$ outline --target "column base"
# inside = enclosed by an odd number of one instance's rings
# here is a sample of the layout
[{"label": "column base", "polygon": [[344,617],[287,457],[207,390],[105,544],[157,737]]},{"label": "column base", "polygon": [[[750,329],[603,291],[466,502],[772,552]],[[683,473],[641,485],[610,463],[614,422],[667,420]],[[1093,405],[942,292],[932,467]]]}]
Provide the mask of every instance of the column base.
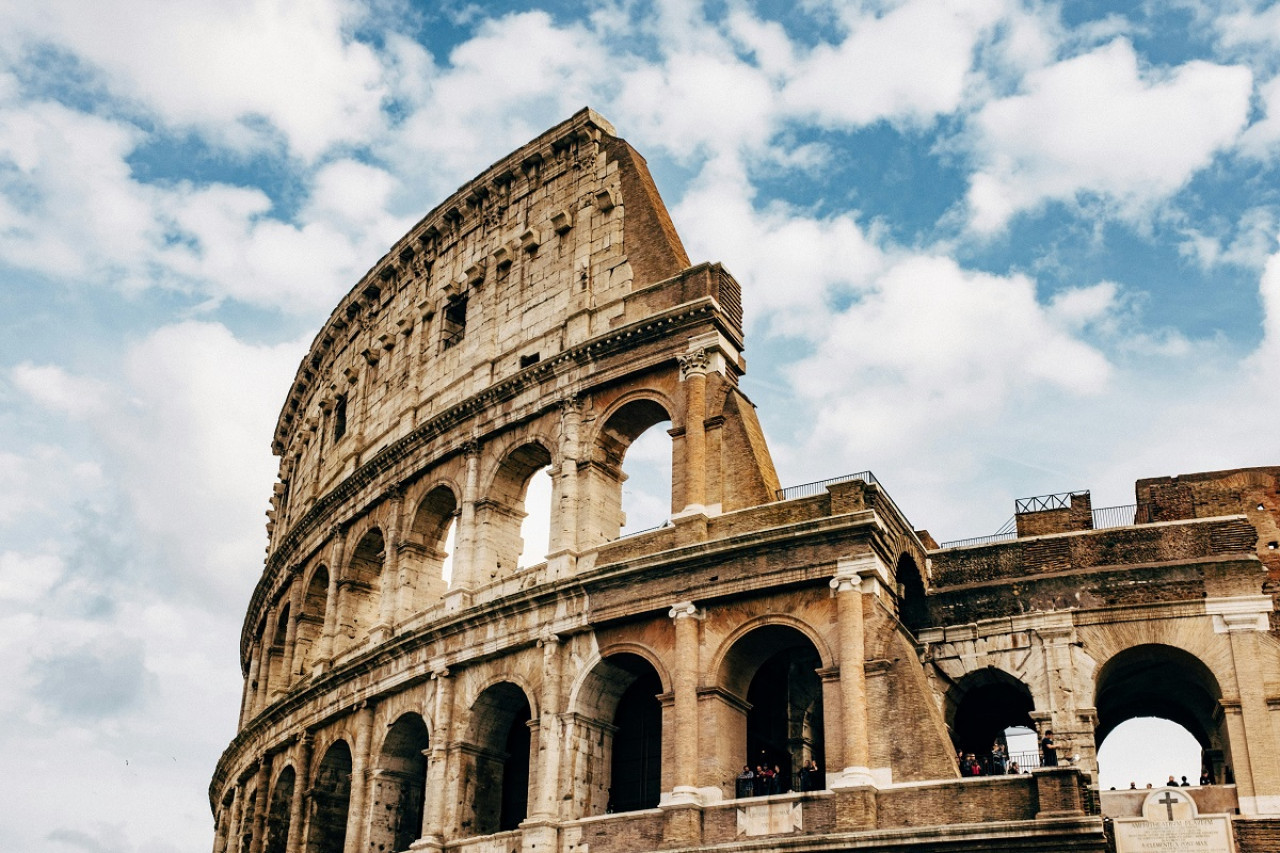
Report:
[{"label": "column base", "polygon": [[471,607],[473,597],[470,589],[452,589],[444,594],[444,604],[446,613],[456,613]]},{"label": "column base", "polygon": [[703,806],[703,798],[701,790],[693,786],[675,786],[659,805],[663,807]]},{"label": "column base", "polygon": [[409,849],[415,853],[422,851],[425,853],[438,853],[443,850],[444,846],[443,839],[439,836],[432,835],[420,838],[412,843]]},{"label": "column base", "polygon": [[879,787],[871,769],[867,767],[847,767],[837,772],[827,774],[826,787],[831,790],[868,787],[873,788]]}]

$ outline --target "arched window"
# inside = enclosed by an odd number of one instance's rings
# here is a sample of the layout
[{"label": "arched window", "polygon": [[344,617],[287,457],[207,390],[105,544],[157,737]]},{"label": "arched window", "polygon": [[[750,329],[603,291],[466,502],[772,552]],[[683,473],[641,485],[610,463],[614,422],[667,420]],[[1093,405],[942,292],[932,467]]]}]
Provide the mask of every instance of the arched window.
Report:
[{"label": "arched window", "polygon": [[464,835],[480,835],[516,829],[527,816],[531,759],[531,735],[529,724],[532,714],[530,703],[522,690],[511,682],[501,682],[486,689],[474,703],[468,735],[469,749],[464,750],[465,804],[462,829]]},{"label": "arched window", "polygon": [[442,484],[430,490],[419,504],[401,550],[401,558],[408,584],[401,606],[407,612],[400,614],[402,618],[437,605],[447,590],[451,571],[451,545],[458,509],[458,501],[452,489]]},{"label": "arched window", "polygon": [[372,804],[367,848],[374,851],[407,851],[412,843],[419,838],[422,830],[427,766],[425,752],[429,747],[428,732],[422,717],[415,713],[407,713],[399,718],[391,727],[377,760],[371,792]]},{"label": "arched window", "polygon": [[339,637],[335,639],[335,654],[361,642],[378,622],[380,614],[381,577],[386,555],[383,534],[375,527],[363,536],[354,551],[347,570],[342,597]]},{"label": "arched window", "polygon": [[307,853],[343,853],[345,843],[350,794],[350,780],[352,769],[352,759],[350,749],[346,742],[341,740],[334,743],[326,752],[317,772],[315,780],[310,792],[312,813],[308,824]]},{"label": "arched window", "polygon": [[[1100,778],[1106,786],[1126,787],[1136,773],[1122,758],[1125,752],[1136,750],[1163,754],[1169,764],[1163,775],[1147,780],[1160,785],[1170,773],[1187,776],[1196,783],[1203,772],[1211,783],[1224,783],[1230,775],[1230,748],[1225,717],[1219,713],[1221,692],[1216,679],[1205,664],[1187,651],[1163,644],[1148,644],[1130,648],[1114,656],[1099,670],[1095,700],[1098,717],[1094,740],[1099,749]],[[1191,737],[1199,747],[1198,762],[1185,758],[1179,762],[1168,749],[1181,740],[1178,728]],[[1174,727],[1152,724],[1150,718],[1166,721]],[[1123,746],[1126,740],[1130,750],[1112,748]]]},{"label": "arched window", "polygon": [[[731,703],[722,703],[721,713],[728,730],[735,732],[736,754],[724,757],[736,768],[748,765],[755,774],[758,768],[766,770],[766,779],[752,782],[752,791],[735,790],[736,795],[762,795],[823,788],[825,776],[824,718],[822,685],[818,670],[822,668],[821,658],[812,641],[796,628],[783,625],[765,625],[746,634],[734,644],[721,666],[721,680],[728,692],[745,700],[745,715]],[[816,764],[818,772],[805,772],[808,767]]]},{"label": "arched window", "polygon": [[325,611],[328,594],[329,572],[325,566],[321,566],[313,573],[304,595],[299,616],[295,639],[296,647],[294,655],[295,674],[300,675],[307,673],[317,654],[319,641],[323,631]]},{"label": "arched window", "polygon": [[667,432],[672,417],[662,405],[650,399],[635,399],[621,406],[609,416],[596,438],[586,485],[595,510],[582,533],[582,544],[589,547],[617,538],[623,530],[630,532],[660,525],[672,512],[672,443]]},{"label": "arched window", "polygon": [[582,737],[601,748],[588,752],[573,783],[580,814],[590,816],[612,811],[621,812],[657,807],[662,789],[662,707],[658,696],[663,692],[660,676],[649,661],[635,653],[618,653],[601,660],[585,679],[579,694],[578,708]]},{"label": "arched window", "polygon": [[278,775],[271,794],[266,821],[266,835],[263,853],[286,853],[286,849],[290,826],[290,812],[296,781],[296,774],[292,766],[283,769]]},{"label": "arched window", "polygon": [[[962,756],[972,755],[982,775],[1005,772],[1008,762],[992,763],[993,750],[998,743],[1011,761],[1017,761],[1021,770],[1029,770],[1039,765],[1039,758],[1034,746],[1027,750],[1020,750],[1008,742],[1007,730],[1023,728],[1034,731],[1035,727],[1031,717],[1034,702],[1029,688],[1013,676],[1001,670],[992,667],[970,673],[959,680],[947,694],[945,710],[954,748]],[[972,765],[961,762],[962,775],[973,775]]]}]

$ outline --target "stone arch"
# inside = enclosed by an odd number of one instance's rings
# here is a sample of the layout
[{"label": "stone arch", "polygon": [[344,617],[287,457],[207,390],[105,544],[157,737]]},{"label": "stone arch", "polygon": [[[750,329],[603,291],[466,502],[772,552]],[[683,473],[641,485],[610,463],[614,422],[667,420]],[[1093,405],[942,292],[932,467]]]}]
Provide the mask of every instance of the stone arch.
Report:
[{"label": "stone arch", "polygon": [[[627,451],[637,438],[652,427],[665,421],[676,422],[676,409],[666,397],[650,389],[641,389],[624,395],[611,403],[597,420],[599,425],[587,445],[591,464],[586,470],[585,488],[589,497],[590,514],[580,535],[582,545],[589,547],[617,538],[625,522],[622,509],[622,485],[627,477],[623,470],[624,459]],[[675,482],[668,484],[670,512],[676,511],[674,494]],[[671,448],[673,480],[677,469],[673,444]]]},{"label": "stone arch", "polygon": [[298,614],[295,637],[294,666],[297,675],[305,674],[318,656],[320,639],[323,633],[325,613],[327,606],[329,590],[329,569],[322,563],[314,568],[307,580]]},{"label": "stone arch", "polygon": [[576,714],[574,739],[584,760],[576,769],[573,787],[578,816],[587,816],[657,807],[661,791],[671,786],[663,777],[663,735],[664,697],[669,681],[649,650],[630,644],[619,644],[600,654],[575,685],[571,706]]},{"label": "stone arch", "polygon": [[[1021,727],[1035,730],[1032,713],[1035,709],[1033,694],[1029,687],[1015,676],[996,667],[991,666],[966,674],[952,685],[944,699],[944,716],[956,752],[972,753],[989,773],[991,752],[994,744],[1000,742],[1007,748],[1004,733],[1007,728]],[[1025,756],[1021,762],[1023,769],[1030,769]]]},{"label": "stone arch", "polygon": [[[521,526],[527,515],[524,499],[533,475],[554,462],[553,443],[535,434],[510,443],[499,455],[476,509],[477,541],[475,557],[476,579],[481,586],[516,572],[524,544]],[[548,518],[549,527],[554,520]]]},{"label": "stone arch", "polygon": [[895,576],[898,587],[898,618],[902,624],[914,633],[930,625],[930,621],[924,576],[916,560],[910,553],[902,552],[895,563]]},{"label": "stone arch", "polygon": [[287,843],[290,829],[291,807],[297,781],[295,768],[291,765],[286,765],[277,775],[271,790],[266,818],[263,853],[286,853]]},{"label": "stone arch", "polygon": [[352,771],[352,753],[345,739],[338,738],[326,749],[318,765],[310,791],[311,808],[306,845],[306,853],[342,853],[344,849],[350,799],[350,779]]},{"label": "stone arch", "polygon": [[386,561],[386,547],[382,529],[372,525],[358,540],[348,559],[346,570],[340,582],[338,635],[335,639],[335,655],[359,643],[379,621],[382,576]]},{"label": "stone arch", "polygon": [[1223,782],[1230,764],[1230,746],[1225,716],[1220,713],[1222,693],[1218,680],[1210,668],[1200,658],[1181,648],[1160,643],[1148,643],[1128,647],[1107,659],[1098,670],[1095,682],[1095,704],[1098,722],[1095,731],[1095,743],[1099,748],[1110,733],[1123,722],[1139,717],[1155,717],[1171,721],[1188,731],[1202,747],[1202,768],[1209,772],[1215,782]]},{"label": "stone arch", "polygon": [[722,642],[714,655],[708,671],[719,674],[723,671],[727,659],[738,642],[747,635],[765,626],[781,626],[793,629],[803,635],[816,649],[820,657],[822,668],[832,668],[835,664],[834,656],[822,635],[804,620],[788,614],[776,613],[768,613],[748,620],[738,625]]},{"label": "stone arch", "polygon": [[449,555],[446,543],[460,513],[460,493],[452,483],[438,482],[430,487],[418,502],[410,519],[400,545],[400,562],[405,578],[404,597],[398,610],[408,611],[399,618],[429,609],[439,603],[450,585],[443,572]]},{"label": "stone arch", "polygon": [[367,842],[368,849],[379,851],[406,851],[421,834],[425,805],[427,762],[426,752],[431,744],[426,723],[420,714],[410,711],[401,715],[390,726],[375,760],[370,792],[371,803]]},{"label": "stone arch", "polygon": [[[777,768],[777,781],[771,784],[758,783],[750,794],[759,795],[813,787],[818,781],[803,782],[801,771],[812,760],[821,768],[825,763],[825,733],[822,671],[829,665],[812,631],[799,620],[776,615],[759,618],[740,627],[725,644],[714,671],[722,694],[717,703],[717,720],[721,731],[729,736],[720,738],[725,753],[716,756],[731,778],[745,765]],[[745,795],[749,792],[733,790],[734,794]]]},{"label": "stone arch", "polygon": [[464,837],[516,829],[527,815],[532,762],[532,742],[530,724],[535,718],[535,711],[526,691],[511,680],[501,680],[490,684],[480,692],[470,710],[466,736],[461,754],[463,783],[460,828]]}]

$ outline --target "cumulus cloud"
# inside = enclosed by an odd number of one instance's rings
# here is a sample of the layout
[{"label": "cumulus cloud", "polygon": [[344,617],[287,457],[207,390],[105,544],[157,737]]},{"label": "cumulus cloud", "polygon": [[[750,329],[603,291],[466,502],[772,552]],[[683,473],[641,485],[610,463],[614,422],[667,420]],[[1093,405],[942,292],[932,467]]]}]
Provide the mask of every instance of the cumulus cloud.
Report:
[{"label": "cumulus cloud", "polygon": [[1247,68],[1192,61],[1161,74],[1141,70],[1131,43],[1118,39],[1087,54],[1071,58],[1028,75],[1023,93],[989,102],[979,110],[972,122],[972,154],[979,162],[968,191],[969,222],[973,229],[984,234],[999,230],[1014,216],[1052,201],[1071,202],[1084,195],[1100,197],[1126,218],[1140,217],[1155,203],[1165,200],[1236,139],[1247,118],[1252,80]]},{"label": "cumulus cloud", "polygon": [[89,378],[73,376],[58,365],[36,365],[25,361],[12,369],[11,377],[15,387],[46,408],[75,417],[86,417],[102,411],[107,403],[108,388],[105,383]]},{"label": "cumulus cloud", "polygon": [[135,0],[126,3],[86,4],[72,0],[52,0],[37,6],[7,3],[0,15],[0,41],[14,56],[43,45],[70,52],[100,74],[110,91],[156,113],[165,124],[194,127],[222,143],[241,148],[274,146],[278,137],[303,158],[312,159],[335,145],[360,140],[382,121],[383,72],[373,49],[350,36],[367,13],[364,5],[340,0],[271,3],[243,0],[225,3],[156,4]]}]

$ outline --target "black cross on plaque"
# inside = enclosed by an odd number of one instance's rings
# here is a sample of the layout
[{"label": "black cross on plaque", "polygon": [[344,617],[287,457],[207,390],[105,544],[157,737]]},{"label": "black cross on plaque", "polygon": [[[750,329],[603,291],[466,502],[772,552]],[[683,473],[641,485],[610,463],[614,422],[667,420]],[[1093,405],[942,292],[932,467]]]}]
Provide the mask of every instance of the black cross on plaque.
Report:
[{"label": "black cross on plaque", "polygon": [[1180,798],[1172,796],[1172,792],[1166,791],[1163,798],[1157,800],[1158,803],[1166,805],[1167,812],[1169,821],[1173,821],[1174,817],[1173,816],[1172,805],[1181,802]]}]

